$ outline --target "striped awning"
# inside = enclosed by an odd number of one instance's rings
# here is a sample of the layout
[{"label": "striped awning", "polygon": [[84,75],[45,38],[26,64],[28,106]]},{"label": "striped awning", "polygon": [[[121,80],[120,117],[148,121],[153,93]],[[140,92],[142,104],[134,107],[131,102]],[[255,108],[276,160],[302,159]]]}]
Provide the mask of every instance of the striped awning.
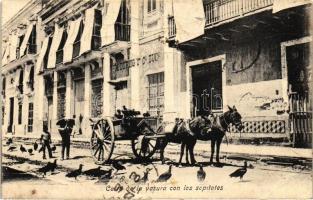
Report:
[{"label": "striped awning", "polygon": [[93,31],[93,29],[95,21],[95,10],[97,5],[93,7],[86,10],[85,15],[85,21],[84,28],[81,39],[80,55],[91,50],[91,46]]},{"label": "striped awning", "polygon": [[59,47],[60,43],[62,39],[64,29],[63,27],[59,27],[56,23],[55,28],[55,30],[52,41],[49,54],[48,63],[47,67],[48,69],[55,68],[56,64],[56,53]]},{"label": "striped awning", "polygon": [[18,36],[16,34],[12,34],[9,39],[10,47],[9,56],[9,60],[10,62],[14,60],[16,60],[17,56],[16,51],[17,53],[18,41]]},{"label": "striped awning", "polygon": [[173,13],[175,21],[177,33],[176,34],[176,39],[180,43],[188,41],[198,37],[204,34],[205,20],[205,14],[203,4],[203,0],[188,0],[187,4],[185,0],[173,0]]},{"label": "striped awning", "polygon": [[274,13],[290,8],[299,6],[311,3],[313,3],[313,0],[274,0],[273,5],[273,13]]},{"label": "striped awning", "polygon": [[64,46],[63,51],[64,55],[63,58],[63,62],[66,63],[70,62],[72,61],[73,51],[73,45],[78,34],[81,22],[81,17],[73,21],[71,21],[69,22],[68,33],[68,37]]},{"label": "striped awning", "polygon": [[50,36],[49,38],[49,36],[44,39],[43,44],[40,51],[36,64],[35,69],[36,74],[40,73],[42,71],[43,67],[43,63],[45,55],[46,55],[49,43]]},{"label": "striped awning", "polygon": [[25,55],[26,51],[27,45],[29,42],[31,34],[34,28],[35,23],[31,23],[28,27],[24,38],[22,43],[20,47],[20,56],[21,56]]},{"label": "striped awning", "polygon": [[101,36],[102,38],[102,46],[105,45],[107,45],[113,43],[115,39],[115,31],[114,26],[118,16],[121,4],[121,0],[107,0],[106,2],[108,5],[107,11],[106,15],[103,15],[102,20]]}]

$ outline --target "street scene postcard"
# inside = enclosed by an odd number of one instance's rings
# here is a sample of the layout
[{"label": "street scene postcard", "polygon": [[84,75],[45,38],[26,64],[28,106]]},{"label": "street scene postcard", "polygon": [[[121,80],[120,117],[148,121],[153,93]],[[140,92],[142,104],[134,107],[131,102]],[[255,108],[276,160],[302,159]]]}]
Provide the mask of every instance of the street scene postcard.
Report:
[{"label": "street scene postcard", "polygon": [[312,199],[312,139],[313,83],[312,79],[313,47],[313,0],[1,0],[1,74],[0,78],[1,168],[1,198],[7,199]]}]

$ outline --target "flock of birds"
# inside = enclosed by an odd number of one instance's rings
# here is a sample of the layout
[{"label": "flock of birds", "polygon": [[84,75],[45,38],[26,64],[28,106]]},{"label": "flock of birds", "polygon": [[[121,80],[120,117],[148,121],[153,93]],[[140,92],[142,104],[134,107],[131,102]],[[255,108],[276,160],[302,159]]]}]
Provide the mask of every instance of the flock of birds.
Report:
[{"label": "flock of birds", "polygon": [[[28,152],[30,156],[34,155],[34,151],[37,151],[38,149],[38,153],[42,152],[43,151],[43,147],[42,145],[39,149],[39,144],[35,141],[33,144],[33,148],[28,148],[28,149],[24,146],[21,144],[19,149],[22,153],[26,153]],[[12,138],[8,138],[7,142],[6,140],[6,145],[9,146],[7,150],[7,151],[11,152],[16,150],[17,148],[18,147],[14,145],[13,142]],[[54,152],[56,151],[56,146],[54,145],[51,146],[51,151]]]},{"label": "flock of birds", "polygon": [[[122,165],[121,161],[113,161],[112,166],[109,170],[105,170],[101,169],[101,166],[89,170],[83,171],[83,164],[79,165],[78,169],[68,172],[65,176],[69,178],[73,178],[77,179],[78,176],[83,175],[99,178],[99,182],[107,182],[111,180],[114,176],[113,171],[116,170],[115,175],[119,171],[126,170],[126,167]],[[142,177],[135,172],[131,172],[129,178],[135,182],[145,183],[149,180],[148,175],[152,169],[147,168],[144,172]],[[49,162],[44,166],[38,169],[38,172],[45,176],[49,172],[53,173],[57,167],[57,159],[55,159],[53,163]],[[240,178],[241,181],[247,171],[247,163],[248,162],[244,161],[244,166],[239,168],[233,172],[229,176],[232,178]],[[27,149],[21,144],[19,150],[23,153],[29,152],[29,155],[33,155],[33,151],[41,152],[43,149],[43,147],[39,148],[38,142],[37,144],[36,140],[33,144],[33,148]],[[160,175],[155,182],[165,182],[169,180],[172,176],[172,165],[169,165],[169,169],[165,172]],[[197,173],[197,178],[199,182],[203,182],[206,177],[206,173],[201,164]],[[18,147],[13,146],[13,142],[10,137],[5,143],[9,146],[8,151],[13,151]],[[56,151],[56,147],[54,144],[51,149],[52,151]]]}]

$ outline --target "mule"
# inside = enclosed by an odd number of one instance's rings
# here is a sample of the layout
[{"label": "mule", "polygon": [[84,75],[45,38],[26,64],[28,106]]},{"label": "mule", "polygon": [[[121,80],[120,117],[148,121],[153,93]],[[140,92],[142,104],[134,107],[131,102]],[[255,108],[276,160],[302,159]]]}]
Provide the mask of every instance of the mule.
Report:
[{"label": "mule", "polygon": [[182,120],[174,125],[173,131],[169,133],[165,132],[165,137],[158,139],[158,142],[160,150],[160,157],[163,164],[165,162],[164,157],[164,151],[168,143],[168,142],[181,143],[181,148],[180,152],[179,165],[181,165],[183,154],[184,156],[184,149],[186,149],[186,163],[189,164],[188,155],[188,151],[190,155],[191,164],[195,164],[197,163],[194,156],[194,147],[196,143],[197,139],[206,141],[211,139],[211,155],[210,162],[213,162],[214,150],[216,144],[216,161],[219,162],[220,145],[225,134],[230,125],[231,124],[235,125],[238,130],[240,130],[243,128],[241,120],[241,116],[238,112],[235,106],[232,108],[228,106],[229,110],[219,116],[215,117],[213,121],[206,116],[198,116],[188,121]]}]

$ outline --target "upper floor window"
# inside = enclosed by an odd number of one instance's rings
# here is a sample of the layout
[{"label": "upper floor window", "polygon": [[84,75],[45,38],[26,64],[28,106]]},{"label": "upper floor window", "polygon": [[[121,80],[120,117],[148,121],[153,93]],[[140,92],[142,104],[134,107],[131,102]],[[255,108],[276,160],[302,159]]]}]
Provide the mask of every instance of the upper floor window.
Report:
[{"label": "upper floor window", "polygon": [[156,0],[148,0],[148,8],[147,6],[148,10],[148,14],[149,13],[156,10]]}]

